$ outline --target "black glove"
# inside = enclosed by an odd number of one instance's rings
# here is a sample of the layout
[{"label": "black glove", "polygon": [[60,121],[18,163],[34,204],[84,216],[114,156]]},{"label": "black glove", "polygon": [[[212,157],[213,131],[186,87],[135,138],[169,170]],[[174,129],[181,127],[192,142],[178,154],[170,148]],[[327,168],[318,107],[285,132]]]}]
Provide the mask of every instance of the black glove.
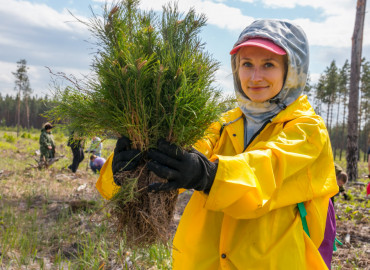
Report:
[{"label": "black glove", "polygon": [[147,163],[147,168],[152,171],[158,176],[169,181],[166,183],[154,183],[149,185],[148,189],[155,192],[162,191],[168,191],[180,188],[193,189],[201,191],[209,192],[214,180],[217,171],[218,163],[211,162],[201,153],[194,149],[188,152],[173,144],[171,144],[163,139],[160,139],[157,144],[157,149],[151,149],[147,156],[152,160]]},{"label": "black glove", "polygon": [[122,171],[128,171],[132,170],[136,168],[140,162],[142,155],[140,151],[136,149],[131,149],[131,141],[127,137],[123,136],[117,140],[116,146],[114,150],[114,155],[112,163],[112,168],[114,181],[117,185],[121,185],[120,181],[117,180],[116,174]]}]

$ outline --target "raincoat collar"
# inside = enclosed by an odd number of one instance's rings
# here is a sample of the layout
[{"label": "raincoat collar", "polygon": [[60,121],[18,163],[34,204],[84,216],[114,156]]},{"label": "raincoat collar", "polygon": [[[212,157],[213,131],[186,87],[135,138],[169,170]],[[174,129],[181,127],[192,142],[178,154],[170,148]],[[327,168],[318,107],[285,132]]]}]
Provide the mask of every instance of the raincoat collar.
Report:
[{"label": "raincoat collar", "polygon": [[[271,122],[278,123],[283,122],[287,122],[303,116],[312,116],[316,115],[313,109],[308,100],[306,95],[302,95],[289,106],[284,110],[279,113],[273,118],[272,117]],[[223,121],[222,125],[226,127],[234,122],[243,116],[243,113],[240,107],[239,107],[225,113],[223,116]]]}]

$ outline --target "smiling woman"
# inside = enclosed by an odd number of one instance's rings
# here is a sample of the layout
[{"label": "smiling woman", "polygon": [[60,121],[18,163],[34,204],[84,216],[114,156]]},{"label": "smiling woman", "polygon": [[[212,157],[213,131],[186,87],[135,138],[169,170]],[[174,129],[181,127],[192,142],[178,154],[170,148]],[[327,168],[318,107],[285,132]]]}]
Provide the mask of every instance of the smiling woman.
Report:
[{"label": "smiling woman", "polygon": [[239,50],[237,58],[239,59],[238,74],[241,84],[241,86],[245,94],[254,102],[263,102],[277,95],[282,88],[284,80],[286,59],[283,55],[277,54],[266,49],[252,45],[246,45]]},{"label": "smiling woman", "polygon": [[[329,269],[334,238],[326,237],[336,235],[327,229],[326,220],[332,222],[334,215],[327,219],[330,197],[337,192],[332,154],[329,137],[323,121],[313,110],[306,97],[301,95],[306,81],[308,66],[308,42],[303,31],[299,26],[281,20],[258,20],[245,28],[231,51],[231,62],[233,70],[235,91],[239,107],[225,113],[219,121],[210,126],[209,133],[194,145],[196,149],[188,152],[179,150],[176,146],[162,141],[147,155],[151,160],[148,164],[149,169],[169,182],[149,187],[158,192],[164,192],[178,187],[195,190],[182,216],[173,243],[173,269]],[[319,253],[319,248],[324,242],[329,249]]]}]

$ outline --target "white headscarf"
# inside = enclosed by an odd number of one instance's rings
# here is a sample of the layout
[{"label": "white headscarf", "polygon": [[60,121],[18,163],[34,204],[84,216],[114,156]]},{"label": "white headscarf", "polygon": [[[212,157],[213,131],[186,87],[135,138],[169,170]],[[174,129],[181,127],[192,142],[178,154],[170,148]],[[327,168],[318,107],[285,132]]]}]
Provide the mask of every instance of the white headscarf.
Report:
[{"label": "white headscarf", "polygon": [[249,143],[252,137],[260,130],[263,125],[296,100],[302,93],[306,83],[309,61],[309,55],[308,42],[305,34],[302,28],[289,22],[278,20],[257,20],[243,30],[234,46],[234,47],[251,38],[263,38],[271,40],[277,45],[284,49],[287,53],[288,60],[287,67],[288,68],[284,84],[282,90],[274,97],[264,102],[254,102],[247,97],[241,87],[239,77],[236,71],[236,54],[231,55],[231,62],[234,79],[234,84],[235,92],[238,103],[246,118],[246,143]]}]

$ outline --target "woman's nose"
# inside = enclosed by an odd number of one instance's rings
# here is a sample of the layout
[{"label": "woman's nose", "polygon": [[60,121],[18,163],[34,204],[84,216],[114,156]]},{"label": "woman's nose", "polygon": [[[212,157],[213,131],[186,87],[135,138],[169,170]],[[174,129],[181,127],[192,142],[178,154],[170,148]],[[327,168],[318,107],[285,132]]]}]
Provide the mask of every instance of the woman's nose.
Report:
[{"label": "woman's nose", "polygon": [[254,68],[252,75],[252,81],[261,81],[262,79],[262,73],[260,69],[258,68]]}]

